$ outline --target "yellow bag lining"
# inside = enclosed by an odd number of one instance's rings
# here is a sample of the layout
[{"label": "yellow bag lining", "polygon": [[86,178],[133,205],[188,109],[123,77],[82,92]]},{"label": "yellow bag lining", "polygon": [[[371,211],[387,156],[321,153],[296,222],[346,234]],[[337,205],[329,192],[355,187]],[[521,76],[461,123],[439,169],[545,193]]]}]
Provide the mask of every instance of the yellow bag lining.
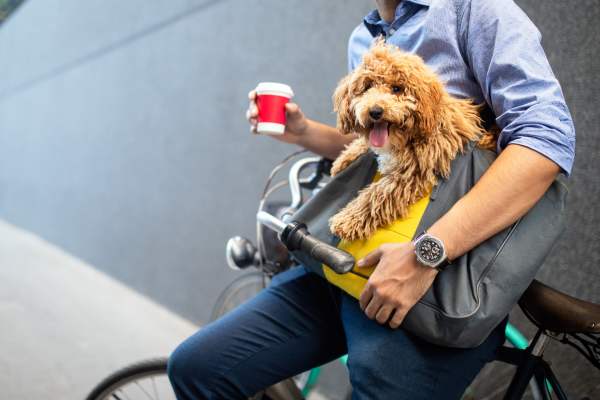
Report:
[{"label": "yellow bag lining", "polygon": [[[396,221],[390,225],[379,229],[367,240],[356,240],[351,242],[341,241],[337,247],[348,252],[354,256],[357,261],[376,249],[381,245],[385,243],[404,243],[409,241],[413,238],[417,228],[430,200],[429,194],[410,206],[407,217]],[[352,296],[358,299],[368,279],[375,267],[359,267],[355,265],[352,271],[345,274],[338,274],[324,264],[322,267],[325,276],[328,281],[337,286]],[[378,172],[372,181],[376,181],[381,178]]]}]

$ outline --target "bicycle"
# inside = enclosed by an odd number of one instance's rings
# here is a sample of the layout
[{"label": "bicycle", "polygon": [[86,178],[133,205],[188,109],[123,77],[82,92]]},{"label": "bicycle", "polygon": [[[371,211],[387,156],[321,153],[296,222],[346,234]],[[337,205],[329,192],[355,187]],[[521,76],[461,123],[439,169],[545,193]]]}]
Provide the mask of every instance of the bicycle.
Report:
[{"label": "bicycle", "polygon": [[[326,160],[316,157],[308,157],[296,161],[290,169],[287,180],[283,180],[271,186],[272,179],[293,159],[304,151],[299,151],[287,157],[271,171],[261,197],[257,219],[257,248],[246,238],[234,237],[229,240],[226,247],[226,261],[231,268],[243,270],[253,267],[259,271],[244,275],[235,280],[224,290],[214,306],[211,318],[215,319],[248,299],[267,286],[272,277],[294,265],[287,249],[301,250],[314,255],[318,259],[343,273],[354,265],[354,259],[349,259],[347,254],[312,237],[307,230],[288,220],[291,216],[304,202],[303,189],[313,193],[325,185],[330,163]],[[508,344],[499,349],[496,360],[516,366],[516,371],[504,395],[504,399],[522,399],[528,388],[534,400],[568,399],[549,364],[543,357],[544,350],[550,339],[573,346],[594,366],[600,370],[600,305],[577,299],[534,280],[518,302],[527,318],[537,327],[537,332],[530,342],[510,322],[506,329],[506,340]],[[166,376],[167,358],[161,358],[136,363],[117,371],[99,383],[88,396],[87,400],[111,399],[115,400],[141,398],[148,399],[175,398]],[[320,376],[320,369],[317,367],[298,376],[287,379],[255,395],[251,399],[299,400],[309,396]],[[292,199],[291,204],[266,202],[272,193],[288,185]],[[300,176],[309,167],[314,168],[312,174],[304,178]],[[464,400],[470,399],[468,388],[463,396]],[[339,360],[345,364],[345,356]]]}]

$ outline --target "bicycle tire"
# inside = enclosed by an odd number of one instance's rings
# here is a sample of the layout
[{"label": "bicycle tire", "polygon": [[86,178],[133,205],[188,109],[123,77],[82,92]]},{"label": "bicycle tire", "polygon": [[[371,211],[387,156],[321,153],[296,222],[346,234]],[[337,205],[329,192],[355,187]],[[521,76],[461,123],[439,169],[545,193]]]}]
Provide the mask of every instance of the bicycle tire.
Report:
[{"label": "bicycle tire", "polygon": [[[135,363],[120,369],[111,374],[94,387],[85,400],[105,400],[119,389],[139,379],[146,378],[153,376],[166,376],[168,358],[156,358]],[[113,399],[119,397],[113,397]]]},{"label": "bicycle tire", "polygon": [[248,300],[255,295],[266,286],[265,275],[261,272],[255,271],[240,276],[235,279],[225,287],[217,299],[212,309],[209,321],[214,321],[244,302]]}]

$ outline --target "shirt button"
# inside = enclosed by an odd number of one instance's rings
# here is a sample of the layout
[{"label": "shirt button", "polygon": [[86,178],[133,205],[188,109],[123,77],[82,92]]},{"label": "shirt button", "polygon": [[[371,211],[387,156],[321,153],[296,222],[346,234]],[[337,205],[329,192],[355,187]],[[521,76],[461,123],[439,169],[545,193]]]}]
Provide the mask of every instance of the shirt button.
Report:
[{"label": "shirt button", "polygon": [[390,28],[388,33],[390,34],[388,35],[393,35],[396,31],[394,28]]}]

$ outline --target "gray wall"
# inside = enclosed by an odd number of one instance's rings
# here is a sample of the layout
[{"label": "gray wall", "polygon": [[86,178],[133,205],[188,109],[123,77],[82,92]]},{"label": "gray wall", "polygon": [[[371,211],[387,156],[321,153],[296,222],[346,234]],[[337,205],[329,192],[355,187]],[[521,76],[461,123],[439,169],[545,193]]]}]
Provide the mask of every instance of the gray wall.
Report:
[{"label": "gray wall", "polygon": [[236,233],[254,237],[253,219],[263,181],[275,162],[294,149],[270,139],[251,135],[244,119],[248,91],[261,79],[291,83],[307,115],[333,124],[330,95],[338,79],[345,73],[346,37],[370,6],[368,2],[275,1],[218,1],[121,2],[56,0],[26,3],[0,31],[0,60],[11,60],[0,64],[0,191],[0,216],[37,233],[193,320],[207,319],[209,306],[223,286],[235,275],[224,267],[225,240]]},{"label": "gray wall", "polygon": [[[347,35],[372,6],[372,1],[239,1],[172,0],[168,2],[47,0],[27,2],[0,30],[0,217],[39,234],[194,321],[206,319],[210,305],[226,282],[236,275],[224,267],[223,252],[225,240],[235,233],[253,237],[253,219],[261,184],[273,164],[293,148],[249,133],[243,117],[247,91],[259,80],[285,81],[295,88],[298,101],[310,117],[332,124],[330,95],[338,79],[345,73]],[[600,192],[598,118],[596,95],[600,92],[598,50],[600,6],[596,0],[542,2],[523,0],[518,2],[542,30],[546,51],[564,90],[577,127],[577,158],[571,181],[569,230],[540,274],[542,280],[585,299],[600,301],[599,214],[595,207]],[[574,393],[598,398],[600,376],[571,351],[553,358],[567,361],[558,373]],[[517,314],[516,324],[527,326]]]}]

